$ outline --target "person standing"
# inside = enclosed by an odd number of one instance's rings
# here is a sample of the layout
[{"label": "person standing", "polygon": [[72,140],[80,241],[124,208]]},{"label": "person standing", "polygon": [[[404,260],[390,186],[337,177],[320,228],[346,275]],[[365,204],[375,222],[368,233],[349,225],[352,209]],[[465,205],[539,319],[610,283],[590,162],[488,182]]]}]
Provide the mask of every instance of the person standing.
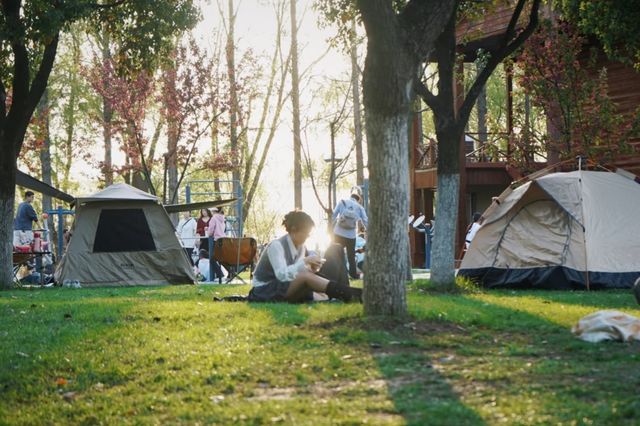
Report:
[{"label": "person standing", "polygon": [[360,203],[360,195],[353,193],[349,199],[344,199],[340,201],[334,210],[332,217],[334,224],[333,233],[334,231],[334,241],[342,246],[346,249],[349,268],[349,274],[352,279],[360,279],[357,269],[355,254],[355,249],[356,237],[359,223],[362,223],[365,231],[368,224],[368,219],[365,211],[363,207]]},{"label": "person standing", "polygon": [[206,229],[209,225],[212,216],[212,212],[207,208],[203,208],[200,212],[200,216],[197,221],[196,233],[202,237],[200,240],[200,249],[204,249],[208,250],[208,239],[206,233]]},{"label": "person standing", "polygon": [[191,212],[187,211],[183,213],[183,218],[180,220],[176,229],[177,232],[183,247],[188,256],[190,261],[193,266],[193,252],[197,241],[196,232],[197,224],[195,219],[191,216]]},{"label": "person standing", "polygon": [[[226,226],[224,211],[220,208],[213,208],[213,215],[210,221],[207,230],[207,236],[213,238],[215,245],[215,241],[226,236],[225,232]],[[214,258],[211,267],[216,275],[211,277],[214,281],[217,277],[221,285],[222,279],[224,275],[222,271],[221,266]]]},{"label": "person standing", "polygon": [[24,201],[18,206],[14,223],[14,245],[21,245],[24,243],[30,243],[33,238],[33,222],[38,222],[38,217],[31,203],[34,201],[34,194],[31,190],[24,193]]},{"label": "person standing", "polygon": [[473,222],[468,226],[465,238],[465,249],[469,250],[468,249],[471,243],[477,232],[481,226],[481,222],[482,216],[480,212],[474,213],[472,218]]}]

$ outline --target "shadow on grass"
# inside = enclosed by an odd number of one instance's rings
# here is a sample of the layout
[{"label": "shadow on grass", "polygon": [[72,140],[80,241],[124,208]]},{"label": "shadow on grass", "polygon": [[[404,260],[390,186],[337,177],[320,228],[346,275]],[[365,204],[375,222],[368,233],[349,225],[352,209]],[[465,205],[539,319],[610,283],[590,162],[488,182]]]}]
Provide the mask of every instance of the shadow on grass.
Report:
[{"label": "shadow on grass", "polygon": [[[360,316],[340,316],[336,319],[318,322],[310,318],[309,305],[291,305],[283,303],[250,304],[253,309],[270,313],[275,324],[295,326],[301,331],[319,332],[330,339],[332,349],[338,348],[342,356],[331,358],[331,365],[348,376],[347,372],[355,369],[356,382],[343,379],[337,384],[332,385],[336,393],[333,398],[351,400],[355,405],[359,396],[367,395],[371,398],[391,398],[394,409],[377,412],[367,411],[367,420],[384,422],[402,417],[408,424],[450,425],[457,424],[480,425],[485,423],[478,414],[461,402],[458,394],[434,366],[433,360],[402,322],[386,319],[365,319]],[[369,378],[357,378],[363,367],[356,364],[357,355],[348,355],[357,353],[369,354],[381,374],[369,374],[374,377],[382,376],[382,380]],[[317,388],[316,392],[322,393],[327,390]],[[333,304],[317,304],[315,306],[330,306]],[[335,304],[336,309],[345,305]],[[443,331],[439,328],[430,331]]]},{"label": "shadow on grass", "polygon": [[[115,300],[108,304],[78,297],[72,300],[54,292],[21,292],[3,293],[0,299],[0,314],[3,319],[0,330],[4,342],[0,346],[0,399],[5,400],[23,401],[40,396],[43,390],[56,392],[56,379],[72,376],[78,370],[82,370],[85,366],[75,365],[75,351],[80,352],[91,345],[93,340],[122,326],[128,319],[127,313],[134,305],[133,301]],[[96,371],[92,379],[107,384],[116,383],[125,379],[118,371],[111,371],[107,365],[102,373]]]}]

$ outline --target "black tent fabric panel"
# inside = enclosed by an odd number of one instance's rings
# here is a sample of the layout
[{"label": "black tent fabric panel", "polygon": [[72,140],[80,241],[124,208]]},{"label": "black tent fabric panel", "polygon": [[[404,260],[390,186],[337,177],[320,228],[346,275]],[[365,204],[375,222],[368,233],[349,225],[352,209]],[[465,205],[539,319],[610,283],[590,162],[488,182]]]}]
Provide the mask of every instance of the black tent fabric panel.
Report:
[{"label": "black tent fabric panel", "polygon": [[[461,269],[457,275],[468,278],[486,288],[537,289],[547,289],[570,290],[587,289],[585,272],[560,266],[551,267],[514,269],[491,268]],[[588,275],[590,289],[627,289],[632,287],[636,279],[640,278],[640,271],[636,272],[613,273],[607,272],[596,272],[590,271]]]},{"label": "black tent fabric panel", "polygon": [[154,240],[143,210],[141,209],[103,209],[100,213],[100,215],[93,246],[93,252],[125,252],[148,251],[156,251]]}]

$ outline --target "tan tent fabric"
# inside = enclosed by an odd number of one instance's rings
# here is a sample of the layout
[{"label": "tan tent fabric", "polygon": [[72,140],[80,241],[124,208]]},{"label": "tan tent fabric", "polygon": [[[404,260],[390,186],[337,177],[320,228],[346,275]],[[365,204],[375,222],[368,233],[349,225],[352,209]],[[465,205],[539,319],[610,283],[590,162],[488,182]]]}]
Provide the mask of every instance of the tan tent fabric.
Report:
[{"label": "tan tent fabric", "polygon": [[144,200],[157,202],[158,198],[139,189],[133,187],[124,183],[118,183],[120,184],[115,184],[93,194],[77,198],[77,202],[80,203],[94,201],[117,200],[121,201],[124,200]]},{"label": "tan tent fabric", "polygon": [[[191,265],[175,234],[173,226],[164,208],[157,202],[157,198],[124,184],[117,184],[90,196],[79,198],[76,207],[76,216],[69,245],[56,271],[56,281],[61,282],[66,280],[79,281],[82,286],[125,286],[148,285],[179,284],[193,283],[195,279]],[[94,252],[94,242],[101,212],[110,209],[141,209],[148,224],[156,250],[140,251]]]},{"label": "tan tent fabric", "polygon": [[580,339],[593,343],[610,340],[616,340],[626,342],[634,340],[640,341],[640,318],[617,311],[602,310],[593,313],[584,317],[572,328],[572,332]]},{"label": "tan tent fabric", "polygon": [[640,229],[637,218],[640,207],[640,184],[619,174],[607,172],[578,171],[567,173],[556,173],[537,178],[513,190],[509,189],[499,197],[500,204],[494,203],[484,214],[485,219],[461,263],[460,275],[480,279],[486,286],[530,286],[543,285],[554,288],[554,283],[544,281],[555,280],[566,281],[561,287],[579,288],[585,286],[626,288],[631,286],[635,277],[640,276]]}]

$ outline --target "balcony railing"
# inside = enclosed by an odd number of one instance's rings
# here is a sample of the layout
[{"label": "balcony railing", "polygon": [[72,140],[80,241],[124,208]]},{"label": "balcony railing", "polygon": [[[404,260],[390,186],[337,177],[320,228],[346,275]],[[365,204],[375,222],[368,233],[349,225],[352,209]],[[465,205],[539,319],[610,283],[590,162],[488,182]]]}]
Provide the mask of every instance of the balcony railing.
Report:
[{"label": "balcony railing", "polygon": [[[502,163],[507,162],[509,155],[507,148],[509,141],[509,133],[465,133],[465,157],[467,163]],[[437,143],[434,139],[424,136],[425,143],[417,146],[416,159],[416,170],[422,170],[435,168],[437,164]]]}]

